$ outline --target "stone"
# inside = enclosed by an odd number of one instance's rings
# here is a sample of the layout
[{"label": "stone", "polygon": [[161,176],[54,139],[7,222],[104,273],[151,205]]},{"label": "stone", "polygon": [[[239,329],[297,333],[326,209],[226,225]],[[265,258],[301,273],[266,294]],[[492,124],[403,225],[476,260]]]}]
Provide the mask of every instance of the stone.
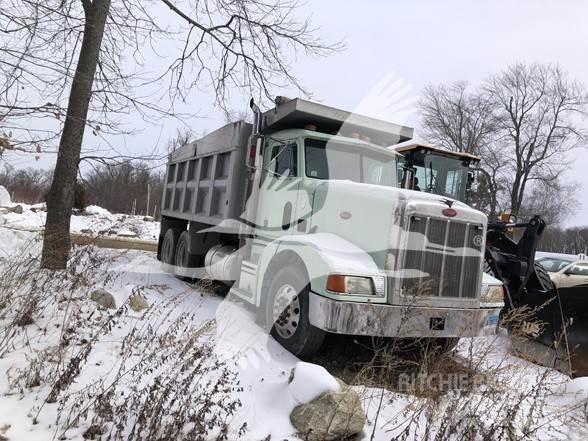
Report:
[{"label": "stone", "polygon": [[10,204],[11,204],[11,198],[9,193],[4,186],[0,186],[0,206],[6,206]]},{"label": "stone", "polygon": [[140,312],[143,310],[148,309],[150,305],[149,304],[147,300],[141,295],[137,293],[131,296],[128,301],[128,304],[131,309],[136,312]]},{"label": "stone", "polygon": [[87,234],[89,235],[93,234],[93,230],[89,229],[82,229],[80,232],[83,234]]},{"label": "stone", "polygon": [[103,289],[98,289],[91,292],[90,298],[99,305],[107,309],[116,309],[116,303],[114,298],[112,294],[107,291]]},{"label": "stone", "polygon": [[145,216],[144,218],[143,216],[143,221],[148,222],[153,222],[154,220],[155,219],[151,216]]},{"label": "stone", "polygon": [[341,380],[337,379],[341,387],[340,392],[325,392],[311,402],[299,405],[290,413],[290,420],[303,439],[310,441],[331,441],[348,439],[362,433],[366,420],[359,396],[356,392]]},{"label": "stone", "polygon": [[18,214],[23,214],[24,210],[22,206],[23,205],[17,205],[11,208],[11,212]]}]

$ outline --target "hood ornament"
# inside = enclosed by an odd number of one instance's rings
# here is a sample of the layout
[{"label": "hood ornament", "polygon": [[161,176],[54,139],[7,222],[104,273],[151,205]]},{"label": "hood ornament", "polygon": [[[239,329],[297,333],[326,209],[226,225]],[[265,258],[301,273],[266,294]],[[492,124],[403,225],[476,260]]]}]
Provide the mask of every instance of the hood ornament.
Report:
[{"label": "hood ornament", "polygon": [[448,199],[441,199],[441,202],[445,204],[450,208],[452,208],[452,206],[455,201]]}]

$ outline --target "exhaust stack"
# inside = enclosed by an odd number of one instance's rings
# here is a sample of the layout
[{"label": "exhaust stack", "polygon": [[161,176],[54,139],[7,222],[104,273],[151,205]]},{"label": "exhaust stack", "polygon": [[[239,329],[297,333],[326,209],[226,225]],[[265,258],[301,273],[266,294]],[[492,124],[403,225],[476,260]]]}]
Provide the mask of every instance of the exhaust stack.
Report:
[{"label": "exhaust stack", "polygon": [[262,113],[258,105],[255,103],[253,97],[250,101],[250,107],[252,110],[254,114],[253,131],[253,135],[257,135],[261,132],[262,118]]}]

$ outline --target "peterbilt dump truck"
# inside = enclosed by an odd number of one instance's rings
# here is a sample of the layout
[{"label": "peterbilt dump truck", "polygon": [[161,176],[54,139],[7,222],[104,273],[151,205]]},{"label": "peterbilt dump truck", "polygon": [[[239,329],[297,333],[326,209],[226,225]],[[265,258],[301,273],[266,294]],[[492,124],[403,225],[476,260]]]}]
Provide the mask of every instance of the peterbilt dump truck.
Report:
[{"label": "peterbilt dump truck", "polygon": [[230,283],[232,295],[254,306],[258,322],[269,329],[274,338],[294,354],[305,358],[320,348],[326,333],[384,337],[430,339],[448,347],[460,337],[494,333],[503,300],[502,287],[483,284],[483,262],[487,217],[465,204],[436,195],[399,188],[399,154],[386,147],[412,138],[413,129],[300,99],[278,98],[274,109],[262,113],[252,101],[254,124],[238,120],[172,152],[167,166],[158,254],[165,267],[182,276],[205,277]]}]

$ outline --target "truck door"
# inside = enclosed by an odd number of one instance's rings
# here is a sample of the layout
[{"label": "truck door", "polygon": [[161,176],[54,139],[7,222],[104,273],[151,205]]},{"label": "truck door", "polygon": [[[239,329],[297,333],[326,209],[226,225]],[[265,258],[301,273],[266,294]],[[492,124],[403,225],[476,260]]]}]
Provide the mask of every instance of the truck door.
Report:
[{"label": "truck door", "polygon": [[294,139],[286,141],[270,141],[268,147],[264,153],[264,167],[261,181],[259,207],[256,221],[257,227],[257,238],[272,240],[283,235],[295,231],[298,199],[301,179],[299,175],[299,157],[298,144]]}]

